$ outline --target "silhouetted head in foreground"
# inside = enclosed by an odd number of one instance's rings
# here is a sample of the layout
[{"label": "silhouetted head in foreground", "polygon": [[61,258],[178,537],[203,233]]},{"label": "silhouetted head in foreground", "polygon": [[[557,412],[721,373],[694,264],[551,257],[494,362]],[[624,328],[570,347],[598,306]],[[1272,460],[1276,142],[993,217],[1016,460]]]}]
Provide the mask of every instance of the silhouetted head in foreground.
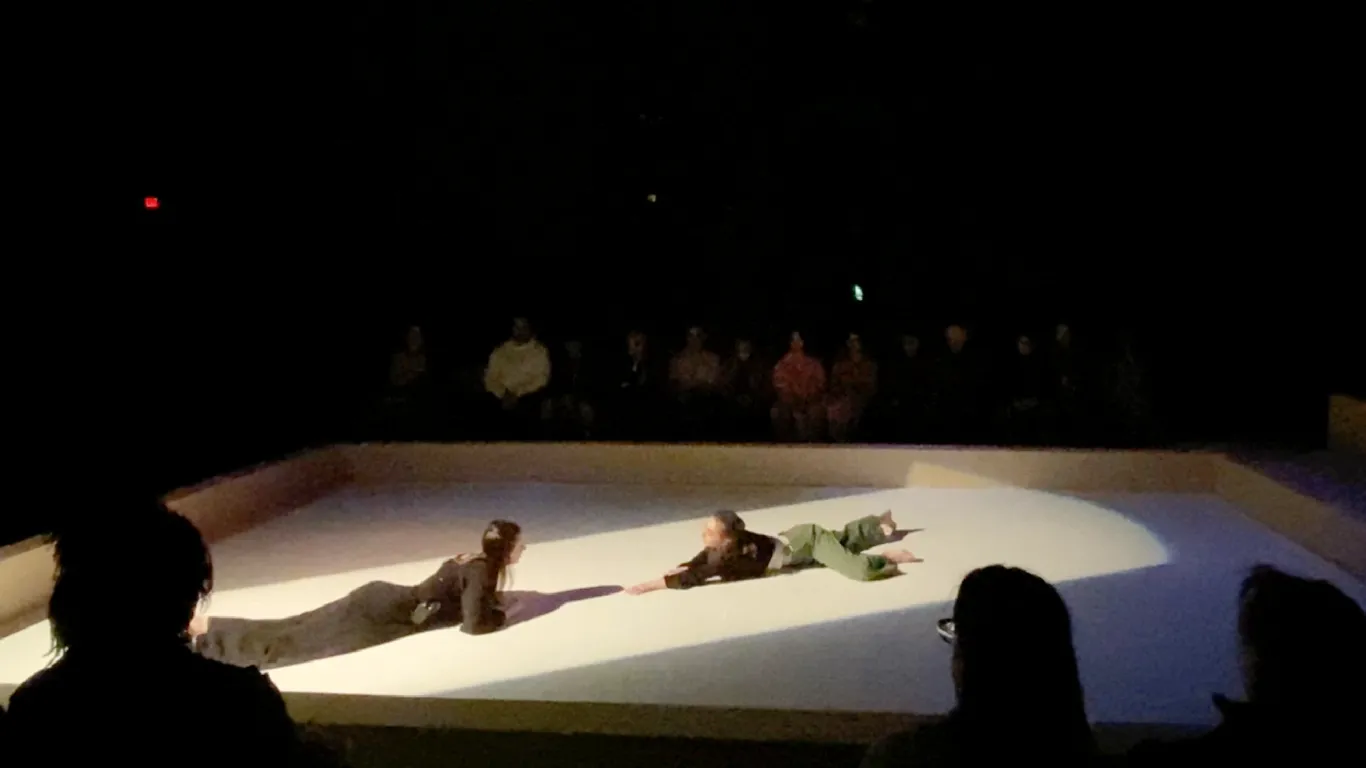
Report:
[{"label": "silhouetted head in foreground", "polygon": [[957,718],[973,732],[997,734],[1006,749],[1017,749],[1023,754],[1077,755],[1092,752],[1093,746],[1073,644],[1069,611],[1056,588],[1036,575],[1017,568],[994,565],[972,571],[962,581],[954,608],[953,675],[958,697]]},{"label": "silhouetted head in foreground", "polygon": [[202,600],[211,592],[213,584],[213,569],[208,547],[194,524],[157,501],[147,501],[131,506],[98,510],[102,521],[76,523],[54,534],[55,581],[48,607],[54,653],[88,649],[138,649],[185,641],[187,628]]},{"label": "silhouetted head in foreground", "polygon": [[1278,716],[1334,720],[1345,713],[1343,707],[1361,712],[1361,689],[1366,686],[1366,611],[1330,582],[1296,577],[1264,564],[1254,568],[1241,586],[1238,627],[1244,683],[1249,702]]}]

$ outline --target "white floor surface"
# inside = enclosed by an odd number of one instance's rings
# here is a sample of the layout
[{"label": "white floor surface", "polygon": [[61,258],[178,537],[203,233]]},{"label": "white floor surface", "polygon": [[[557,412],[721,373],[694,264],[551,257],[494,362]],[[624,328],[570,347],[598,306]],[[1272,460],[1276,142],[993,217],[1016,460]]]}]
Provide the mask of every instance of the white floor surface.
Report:
[{"label": "white floor surface", "polygon": [[[1366,589],[1350,576],[1244,517],[1216,497],[1142,494],[1079,498],[1025,490],[898,490],[477,484],[344,491],[214,547],[219,582],[209,614],[275,618],[311,609],[373,579],[416,584],[448,556],[475,548],[484,522],[501,516],[522,523],[529,546],[511,589],[543,594],[531,603],[549,611],[492,635],[472,637],[451,629],[271,673],[281,690],[437,697],[595,701],[863,711],[944,712],[952,705],[948,647],[934,632],[934,620],[948,614],[957,583],[971,568],[999,562],[1027,568],[1057,584],[1070,605],[1090,714],[1095,721],[1213,723],[1210,693],[1239,694],[1233,628],[1238,583],[1251,564],[1269,562],[1306,576],[1330,579],[1365,603]],[[620,593],[563,603],[563,592],[584,588],[625,586],[654,577],[695,554],[707,512],[725,506],[742,512],[752,531],[775,532],[805,521],[836,527],[850,519],[892,508],[903,528],[917,529],[900,544],[926,559],[886,582],[858,583],[821,569],[751,582],[631,597]],[[46,664],[46,623],[0,640],[0,683],[18,683]]]}]

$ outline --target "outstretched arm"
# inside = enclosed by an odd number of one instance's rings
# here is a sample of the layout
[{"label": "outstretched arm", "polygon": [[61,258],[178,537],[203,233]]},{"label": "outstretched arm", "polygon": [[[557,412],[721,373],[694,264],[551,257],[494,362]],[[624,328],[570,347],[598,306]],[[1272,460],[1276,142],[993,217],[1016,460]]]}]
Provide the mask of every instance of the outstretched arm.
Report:
[{"label": "outstretched arm", "polygon": [[720,562],[714,558],[709,550],[703,550],[690,561],[665,573],[662,577],[641,583],[626,590],[627,594],[638,595],[665,589],[687,589],[699,585],[720,573]]},{"label": "outstretched arm", "polygon": [[669,577],[679,575],[688,570],[688,566],[684,565],[673,569],[667,572],[663,577],[640,583],[625,590],[626,593],[632,595],[639,595],[669,588],[667,582]]}]

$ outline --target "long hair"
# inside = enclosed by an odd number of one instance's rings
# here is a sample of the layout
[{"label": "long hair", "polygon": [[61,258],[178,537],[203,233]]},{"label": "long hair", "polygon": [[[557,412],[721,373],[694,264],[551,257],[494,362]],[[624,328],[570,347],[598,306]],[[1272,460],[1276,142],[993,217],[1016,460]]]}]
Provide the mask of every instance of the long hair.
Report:
[{"label": "long hair", "polygon": [[[1057,590],[1043,579],[1022,569],[994,565],[972,571],[963,579],[954,608],[956,664],[960,673],[957,718],[974,733],[1010,733],[1004,741],[1024,754],[1083,755],[1094,751],[1073,644],[1069,611]],[[973,738],[974,748],[994,748]]]},{"label": "long hair", "polygon": [[[73,648],[117,645],[130,647],[183,638],[198,606],[213,588],[213,567],[208,547],[193,523],[154,500],[123,509],[99,510],[108,516],[99,521],[69,526],[53,534],[55,579],[48,607],[53,655],[59,656]],[[126,586],[132,599],[117,599]]]},{"label": "long hair", "polygon": [[712,514],[712,518],[721,524],[724,537],[720,551],[724,554],[734,554],[737,542],[741,534],[746,531],[746,523],[737,513],[731,510],[719,510]]},{"label": "long hair", "polygon": [[490,522],[483,533],[481,547],[483,555],[489,567],[490,586],[502,590],[509,580],[508,569],[508,561],[520,537],[521,529],[519,525],[513,522],[504,520],[495,520]]},{"label": "long hair", "polygon": [[1241,585],[1239,597],[1238,636],[1251,664],[1247,680],[1248,696],[1260,706],[1297,720],[1334,721],[1348,710],[1360,715],[1361,704],[1343,705],[1358,698],[1357,691],[1366,684],[1366,665],[1361,652],[1366,646],[1366,611],[1330,582],[1296,577],[1267,565],[1255,566]]}]

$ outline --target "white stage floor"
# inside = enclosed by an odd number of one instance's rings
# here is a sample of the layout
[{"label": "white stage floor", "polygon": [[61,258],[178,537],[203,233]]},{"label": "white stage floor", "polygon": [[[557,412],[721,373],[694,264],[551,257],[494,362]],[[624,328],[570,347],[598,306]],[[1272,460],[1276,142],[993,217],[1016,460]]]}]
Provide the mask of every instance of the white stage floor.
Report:
[{"label": "white stage floor", "polygon": [[[283,691],[464,698],[519,699],[934,713],[952,706],[948,646],[937,637],[933,621],[948,614],[957,583],[973,567],[999,562],[1027,568],[1058,584],[1072,611],[1083,678],[1092,720],[1204,724],[1214,721],[1210,693],[1239,694],[1234,633],[1237,585],[1251,564],[1269,561],[1301,575],[1330,579],[1366,603],[1366,589],[1349,575],[1250,521],[1216,497],[1138,494],[1080,498],[1025,490],[897,490],[476,484],[343,491],[215,547],[218,584],[210,615],[276,618],[313,608],[373,579],[416,584],[449,555],[473,549],[485,521],[501,516],[522,523],[529,547],[511,589],[551,594],[537,603],[548,612],[494,634],[475,638],[450,629],[270,674]],[[888,582],[856,583],[821,569],[751,582],[631,597],[621,593],[564,603],[552,594],[583,588],[627,586],[656,576],[698,551],[701,523],[709,511],[723,506],[741,510],[753,531],[775,532],[804,521],[832,526],[891,508],[904,528],[918,529],[901,544],[926,559]],[[17,684],[45,664],[49,636],[45,622],[0,641],[0,683]]]}]

